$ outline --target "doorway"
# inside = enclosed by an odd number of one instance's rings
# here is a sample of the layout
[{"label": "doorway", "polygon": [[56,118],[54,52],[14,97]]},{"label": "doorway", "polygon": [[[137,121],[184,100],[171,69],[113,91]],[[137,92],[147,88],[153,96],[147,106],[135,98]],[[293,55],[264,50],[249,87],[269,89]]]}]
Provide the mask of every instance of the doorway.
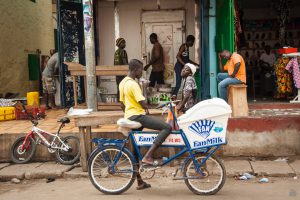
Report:
[{"label": "doorway", "polygon": [[[145,63],[149,63],[151,56],[152,45],[150,42],[149,37],[151,33],[156,33],[158,36],[158,40],[162,46],[164,53],[165,75],[164,75],[166,83],[173,84],[174,82],[174,73],[173,69],[176,62],[176,56],[177,52],[184,40],[185,34],[185,10],[171,10],[169,11],[148,11],[142,12],[141,23],[142,21],[142,56]],[[149,78],[151,70],[149,67],[145,76]]]}]

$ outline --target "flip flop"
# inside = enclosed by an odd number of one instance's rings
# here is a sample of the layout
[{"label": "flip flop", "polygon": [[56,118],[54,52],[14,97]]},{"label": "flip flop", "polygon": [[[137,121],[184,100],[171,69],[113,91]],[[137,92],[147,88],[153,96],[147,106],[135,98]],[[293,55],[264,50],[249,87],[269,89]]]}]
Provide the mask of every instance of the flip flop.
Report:
[{"label": "flip flop", "polygon": [[49,183],[55,181],[55,178],[49,177],[48,179],[47,177],[46,183]]},{"label": "flip flop", "polygon": [[145,182],[142,182],[144,183],[136,187],[136,190],[141,190],[146,189],[151,187],[151,185]]},{"label": "flip flop", "polygon": [[159,162],[156,160],[155,160],[151,163],[147,163],[142,161],[142,166],[145,167],[158,167],[159,166]]}]

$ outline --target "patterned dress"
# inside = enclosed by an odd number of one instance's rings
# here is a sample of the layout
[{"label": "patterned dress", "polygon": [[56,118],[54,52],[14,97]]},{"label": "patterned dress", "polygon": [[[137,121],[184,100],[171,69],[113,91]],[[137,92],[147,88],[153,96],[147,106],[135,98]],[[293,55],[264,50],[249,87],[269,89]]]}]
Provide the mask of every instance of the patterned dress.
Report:
[{"label": "patterned dress", "polygon": [[275,74],[276,72],[277,82],[277,93],[275,96],[275,98],[283,98],[287,96],[285,95],[291,94],[293,90],[293,83],[292,74],[287,71],[286,68],[287,65],[290,60],[289,58],[281,57],[277,59],[276,69]]}]

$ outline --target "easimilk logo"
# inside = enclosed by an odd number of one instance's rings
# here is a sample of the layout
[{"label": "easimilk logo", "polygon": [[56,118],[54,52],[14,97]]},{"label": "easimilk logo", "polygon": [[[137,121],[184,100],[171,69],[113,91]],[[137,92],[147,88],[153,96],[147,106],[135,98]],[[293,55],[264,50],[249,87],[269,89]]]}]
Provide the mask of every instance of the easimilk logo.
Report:
[{"label": "easimilk logo", "polygon": [[215,124],[215,121],[209,120],[200,120],[198,121],[197,121],[193,123],[188,127],[190,131],[194,132],[195,133],[206,139],[209,136],[212,129]]}]

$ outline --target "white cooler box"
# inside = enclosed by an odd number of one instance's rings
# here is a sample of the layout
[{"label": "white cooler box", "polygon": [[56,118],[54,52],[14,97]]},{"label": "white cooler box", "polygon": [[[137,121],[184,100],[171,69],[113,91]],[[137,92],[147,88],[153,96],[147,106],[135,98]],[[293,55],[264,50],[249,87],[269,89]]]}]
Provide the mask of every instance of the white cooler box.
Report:
[{"label": "white cooler box", "polygon": [[226,136],[228,119],[232,112],[231,107],[222,99],[216,98],[206,100],[198,103],[190,109],[183,115],[178,118],[178,123],[179,127],[183,130],[190,144],[192,149],[207,147],[226,143]]}]

